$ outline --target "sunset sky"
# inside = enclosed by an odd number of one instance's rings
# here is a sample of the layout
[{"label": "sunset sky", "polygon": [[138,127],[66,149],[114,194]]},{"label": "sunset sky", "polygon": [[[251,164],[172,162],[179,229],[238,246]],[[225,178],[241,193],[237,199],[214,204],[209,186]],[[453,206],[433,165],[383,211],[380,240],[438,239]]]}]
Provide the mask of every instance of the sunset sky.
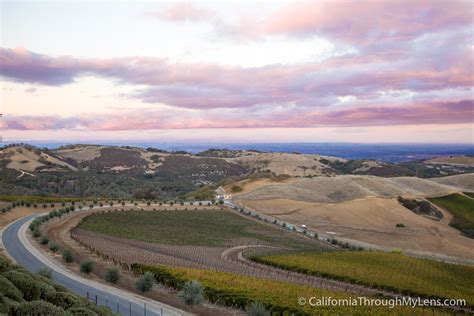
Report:
[{"label": "sunset sky", "polygon": [[90,1],[1,1],[0,75],[1,135],[4,140],[80,141],[87,140],[220,141],[253,142],[302,141],[472,143],[474,143],[474,99],[473,95],[474,55],[474,8],[471,1],[421,1],[411,0],[381,1],[354,1],[297,2],[281,1],[257,2],[250,1],[190,2],[125,1],[94,3]]}]

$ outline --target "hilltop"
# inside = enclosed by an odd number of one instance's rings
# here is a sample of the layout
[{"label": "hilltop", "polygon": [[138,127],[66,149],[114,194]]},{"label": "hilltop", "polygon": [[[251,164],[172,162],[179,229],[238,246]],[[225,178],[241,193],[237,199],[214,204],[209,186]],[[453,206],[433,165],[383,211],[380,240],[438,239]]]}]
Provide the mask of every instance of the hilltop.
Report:
[{"label": "hilltop", "polygon": [[178,198],[197,190],[200,198],[212,198],[214,189],[224,182],[242,180],[248,178],[298,178],[331,177],[342,175],[367,175],[387,177],[408,176],[433,177],[474,171],[474,167],[417,161],[397,164],[370,160],[352,160],[335,157],[311,154],[262,152],[253,150],[210,149],[196,154],[180,151],[167,151],[156,148],[144,148],[124,146],[86,145],[82,144],[63,146],[56,149],[39,148],[26,144],[13,144],[0,149],[0,177],[2,181],[0,188],[0,194],[21,194],[83,197],[87,196],[168,198]]}]

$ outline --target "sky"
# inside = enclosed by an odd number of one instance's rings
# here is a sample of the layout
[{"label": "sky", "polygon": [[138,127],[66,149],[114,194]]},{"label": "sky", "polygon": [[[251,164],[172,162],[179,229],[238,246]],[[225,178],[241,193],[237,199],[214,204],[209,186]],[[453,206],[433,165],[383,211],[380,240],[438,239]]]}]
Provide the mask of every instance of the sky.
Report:
[{"label": "sky", "polygon": [[224,142],[349,142],[372,143],[474,143],[474,4],[470,1],[425,0],[297,1],[142,1],[0,1],[1,20],[0,47],[0,121],[1,135],[5,141],[49,141],[128,140]]}]

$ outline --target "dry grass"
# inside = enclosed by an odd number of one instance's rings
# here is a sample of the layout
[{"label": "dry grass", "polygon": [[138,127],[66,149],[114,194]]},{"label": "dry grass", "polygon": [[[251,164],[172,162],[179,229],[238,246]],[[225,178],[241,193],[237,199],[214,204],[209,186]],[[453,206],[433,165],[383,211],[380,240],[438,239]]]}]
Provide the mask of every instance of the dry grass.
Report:
[{"label": "dry grass", "polygon": [[319,160],[323,158],[330,160],[337,160],[346,161],[341,158],[328,157],[317,155],[289,154],[291,153],[252,153],[251,155],[235,158],[228,158],[227,161],[234,162],[263,170],[269,170],[277,175],[304,176],[319,176],[332,173],[324,170],[329,168]]},{"label": "dry grass", "polygon": [[[464,258],[474,259],[474,240],[461,236],[459,231],[448,225],[452,217],[448,212],[442,210],[444,217],[440,222],[416,214],[401,206],[395,199],[369,198],[340,203],[314,203],[287,199],[253,200],[239,201],[244,205],[262,213],[270,215],[284,221],[299,225],[306,224],[310,230],[314,230],[321,233],[334,232],[334,237],[340,239],[349,239],[382,246],[387,249],[398,248],[415,252],[426,253],[426,255],[439,254]],[[402,223],[407,227],[399,228],[395,227],[396,223]]]},{"label": "dry grass", "polygon": [[426,161],[427,163],[436,164],[446,164],[463,166],[467,166],[474,167],[474,157],[464,156],[445,156],[443,157],[437,157]]},{"label": "dry grass", "polygon": [[102,146],[77,146],[79,147],[64,149],[56,150],[55,152],[60,155],[67,158],[71,158],[77,161],[78,162],[90,161],[101,156],[101,149],[105,147]]},{"label": "dry grass", "polygon": [[39,155],[33,151],[26,148],[18,147],[15,146],[4,149],[0,152],[11,161],[7,164],[7,168],[26,171],[29,172],[33,172],[39,167],[46,166],[42,163],[38,159],[43,159],[55,165],[64,167],[73,170],[77,170],[77,168],[46,153]]},{"label": "dry grass", "polygon": [[[466,190],[466,187],[456,187],[435,182],[429,180],[412,177],[383,178],[372,176],[364,176],[345,175],[333,177],[320,177],[309,179],[300,179],[283,183],[274,184],[262,182],[253,184],[254,189],[238,196],[240,200],[266,200],[284,198],[301,201],[324,203],[331,203],[342,202],[370,197],[374,197],[391,198],[403,195],[413,197],[438,196],[444,195],[455,192]],[[474,186],[468,191],[474,191]]]},{"label": "dry grass", "polygon": [[463,174],[444,177],[435,178],[431,178],[430,180],[437,183],[457,187],[463,190],[464,191],[470,192],[474,192],[474,174],[470,173],[471,174]]}]

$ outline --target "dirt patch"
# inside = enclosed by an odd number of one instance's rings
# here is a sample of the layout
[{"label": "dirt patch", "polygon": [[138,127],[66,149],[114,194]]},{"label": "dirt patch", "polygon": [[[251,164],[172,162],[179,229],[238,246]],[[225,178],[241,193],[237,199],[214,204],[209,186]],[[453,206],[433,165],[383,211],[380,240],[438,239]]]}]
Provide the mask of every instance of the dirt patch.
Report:
[{"label": "dirt patch", "polygon": [[[383,246],[387,248],[398,248],[407,250],[434,253],[463,258],[474,259],[474,241],[461,235],[459,231],[449,226],[452,216],[447,212],[443,211],[443,218],[438,221],[418,215],[400,205],[396,199],[371,198],[339,203],[315,203],[285,199],[259,200],[246,200],[240,201],[241,204],[264,214],[270,215],[284,221],[298,225],[305,224],[311,230],[322,233],[333,232],[335,238],[344,238]],[[405,227],[396,227],[396,223],[403,223]]]}]

